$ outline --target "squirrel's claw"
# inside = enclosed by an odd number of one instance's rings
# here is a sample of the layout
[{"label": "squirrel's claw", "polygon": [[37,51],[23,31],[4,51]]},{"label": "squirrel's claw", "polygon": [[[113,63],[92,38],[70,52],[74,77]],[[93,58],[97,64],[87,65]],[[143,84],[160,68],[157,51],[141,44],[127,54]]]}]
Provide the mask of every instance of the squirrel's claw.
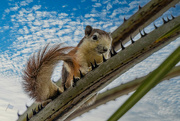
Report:
[{"label": "squirrel's claw", "polygon": [[73,76],[73,87],[75,87],[77,82],[77,81],[80,79]]}]

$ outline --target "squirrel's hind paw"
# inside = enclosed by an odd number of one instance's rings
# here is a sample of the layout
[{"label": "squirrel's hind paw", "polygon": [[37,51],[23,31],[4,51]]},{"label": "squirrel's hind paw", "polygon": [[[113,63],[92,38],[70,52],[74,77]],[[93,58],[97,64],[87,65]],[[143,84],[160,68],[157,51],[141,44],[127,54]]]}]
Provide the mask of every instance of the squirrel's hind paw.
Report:
[{"label": "squirrel's hind paw", "polygon": [[52,101],[52,99],[47,99],[49,100],[46,100],[41,103],[43,107],[44,107]]}]

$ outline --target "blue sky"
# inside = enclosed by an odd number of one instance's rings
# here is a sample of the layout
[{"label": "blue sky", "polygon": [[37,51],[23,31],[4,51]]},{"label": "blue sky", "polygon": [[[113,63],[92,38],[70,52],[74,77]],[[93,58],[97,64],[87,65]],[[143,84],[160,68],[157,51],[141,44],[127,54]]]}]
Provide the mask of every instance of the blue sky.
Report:
[{"label": "blue sky", "polygon": [[[97,28],[110,32],[114,31],[117,27],[123,23],[123,19],[124,17],[128,18],[138,10],[138,5],[143,6],[151,0],[81,0],[77,1],[73,0],[9,0],[2,0],[0,6],[0,58],[1,62],[0,65],[0,120],[12,121],[17,119],[17,110],[22,114],[25,109],[25,104],[30,105],[33,101],[26,96],[23,91],[21,85],[22,80],[21,75],[26,62],[30,55],[41,47],[48,43],[64,43],[71,46],[76,46],[84,35],[84,29],[87,24]],[[180,118],[180,100],[179,102],[180,94],[177,93],[180,92],[180,77],[179,77],[166,81],[160,84],[151,91],[120,120],[127,121],[137,120],[152,121],[168,120],[174,121]],[[120,84],[142,76],[147,74],[158,66],[176,47],[180,45],[180,38],[179,38],[162,49],[121,76],[113,82],[105,89],[114,87]],[[108,103],[74,120],[77,121],[92,121],[94,120],[103,121],[109,117],[129,96],[129,94]],[[178,4],[176,8],[172,8],[163,15],[165,18],[171,14],[178,16],[180,12],[180,7]],[[59,76],[61,65],[55,72],[53,79],[56,80],[61,76]],[[152,31],[153,27],[151,23],[144,31],[148,32]],[[157,26],[162,25],[161,17],[155,21]],[[13,105],[13,109],[5,109],[9,104]]]}]

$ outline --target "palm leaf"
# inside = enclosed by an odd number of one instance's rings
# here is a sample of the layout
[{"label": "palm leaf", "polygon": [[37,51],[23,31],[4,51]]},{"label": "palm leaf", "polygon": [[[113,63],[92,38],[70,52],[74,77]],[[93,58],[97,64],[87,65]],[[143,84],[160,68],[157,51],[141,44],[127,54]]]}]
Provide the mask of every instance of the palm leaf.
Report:
[{"label": "palm leaf", "polygon": [[180,45],[163,63],[147,77],[135,92],[116,112],[107,120],[110,121],[116,121],[121,117],[131,108],[148,92],[159,83],[168,72],[180,61]]}]

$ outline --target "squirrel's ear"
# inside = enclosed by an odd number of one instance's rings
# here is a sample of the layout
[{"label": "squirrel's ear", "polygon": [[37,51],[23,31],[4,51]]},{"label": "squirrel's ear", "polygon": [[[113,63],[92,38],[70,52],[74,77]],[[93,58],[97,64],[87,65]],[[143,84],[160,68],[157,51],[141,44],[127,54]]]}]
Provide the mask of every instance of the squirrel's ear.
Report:
[{"label": "squirrel's ear", "polygon": [[85,31],[85,35],[89,36],[91,33],[93,29],[91,26],[87,25]]}]

